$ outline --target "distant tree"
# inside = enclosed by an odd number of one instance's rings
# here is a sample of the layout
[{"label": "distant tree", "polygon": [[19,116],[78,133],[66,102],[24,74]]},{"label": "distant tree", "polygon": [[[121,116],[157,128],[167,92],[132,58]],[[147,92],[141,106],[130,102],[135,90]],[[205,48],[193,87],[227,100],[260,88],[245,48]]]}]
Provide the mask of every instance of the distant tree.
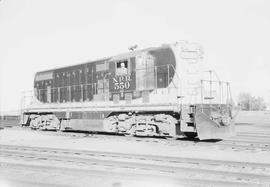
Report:
[{"label": "distant tree", "polygon": [[255,111],[262,110],[266,110],[266,104],[263,98],[261,97],[257,97],[257,98],[253,96],[249,93],[240,93],[238,97],[238,104],[241,108],[243,110],[249,110],[247,111],[253,110],[257,110]]},{"label": "distant tree", "polygon": [[241,108],[243,110],[250,110],[250,103],[252,99],[252,97],[250,93],[240,93],[238,97],[238,104]]},{"label": "distant tree", "polygon": [[255,97],[252,103],[253,105],[252,106],[252,110],[266,110],[266,104],[263,98],[261,97],[257,97],[256,99]]}]

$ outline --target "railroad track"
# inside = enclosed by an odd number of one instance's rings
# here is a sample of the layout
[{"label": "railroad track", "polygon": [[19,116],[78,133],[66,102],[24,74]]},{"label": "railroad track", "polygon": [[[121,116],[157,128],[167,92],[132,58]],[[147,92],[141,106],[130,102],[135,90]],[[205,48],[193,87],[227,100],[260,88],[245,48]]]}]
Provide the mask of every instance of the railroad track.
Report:
[{"label": "railroad track", "polygon": [[181,183],[190,182],[187,184],[192,184],[196,186],[204,185],[223,186],[261,186],[270,185],[270,164],[265,164],[242,162],[236,162],[220,160],[213,160],[186,158],[157,156],[143,155],[90,151],[62,149],[48,148],[20,146],[0,145],[0,159],[1,167],[15,167],[14,162],[19,166],[26,163],[27,166],[40,167],[45,167],[52,166],[58,168],[67,168],[73,170],[85,171],[112,172],[116,174],[134,175],[140,177],[146,176],[154,178],[167,178],[172,180],[181,181]]},{"label": "railroad track", "polygon": [[175,138],[171,139],[161,138],[137,137],[128,136],[110,135],[86,133],[63,132],[41,131],[37,131],[37,133],[41,133],[59,136],[77,137],[81,138],[83,137],[96,139],[111,140],[109,139],[125,142],[131,142],[154,143],[161,144],[168,146],[181,146],[179,147],[188,146],[201,146],[214,147],[222,150],[226,149],[235,151],[256,152],[260,151],[265,152],[270,152],[270,135],[257,133],[238,133],[237,136],[233,137],[223,140],[219,141],[215,140],[205,141],[200,141],[197,139],[179,138],[175,139]]},{"label": "railroad track", "polygon": [[238,132],[237,135],[250,136],[254,136],[265,137],[270,138],[270,131],[266,132],[268,131],[262,131],[264,132],[260,131],[258,132]]},{"label": "railroad track", "polygon": [[[77,137],[77,136],[81,137],[81,136],[100,139],[116,139],[120,141],[131,141],[149,143],[153,143],[164,144],[170,146],[191,146],[189,145],[198,146],[205,146],[209,147],[214,146],[219,146],[220,149],[231,149],[237,151],[264,151],[262,152],[269,151],[270,153],[270,138],[269,140],[267,139],[261,138],[257,140],[253,137],[249,137],[243,138],[239,136],[238,136],[224,140],[219,141],[215,140],[205,141],[200,141],[196,139],[181,138],[175,139],[150,138],[134,137],[119,136],[111,135],[105,135],[93,134],[95,135],[83,134],[85,135],[73,133],[72,132],[71,136]],[[64,136],[69,136],[69,134],[65,132]]]}]

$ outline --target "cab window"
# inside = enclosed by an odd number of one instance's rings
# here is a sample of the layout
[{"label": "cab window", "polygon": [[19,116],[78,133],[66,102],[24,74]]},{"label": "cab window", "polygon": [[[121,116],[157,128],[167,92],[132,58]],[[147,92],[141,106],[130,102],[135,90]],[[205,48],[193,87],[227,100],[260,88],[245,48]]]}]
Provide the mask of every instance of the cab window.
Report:
[{"label": "cab window", "polygon": [[120,76],[122,75],[126,75],[130,72],[128,71],[129,69],[128,64],[128,60],[124,60],[116,62],[116,75]]}]

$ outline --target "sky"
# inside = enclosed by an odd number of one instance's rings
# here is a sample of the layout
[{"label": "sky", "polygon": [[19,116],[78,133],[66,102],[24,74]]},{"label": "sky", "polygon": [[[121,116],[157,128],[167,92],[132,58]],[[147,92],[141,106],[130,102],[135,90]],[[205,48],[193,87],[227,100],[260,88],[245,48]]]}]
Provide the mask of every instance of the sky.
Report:
[{"label": "sky", "polygon": [[240,92],[249,92],[253,95],[263,97],[269,103],[270,101],[270,0],[264,0],[175,0],[37,0],[0,0],[0,111],[16,110],[20,109],[20,105],[22,92],[33,89],[34,74],[38,71],[76,64],[114,55],[128,51],[129,46],[137,44],[140,49],[185,40],[199,43],[203,46],[205,67],[216,71],[221,79],[231,82],[231,88],[233,97],[236,102]]}]

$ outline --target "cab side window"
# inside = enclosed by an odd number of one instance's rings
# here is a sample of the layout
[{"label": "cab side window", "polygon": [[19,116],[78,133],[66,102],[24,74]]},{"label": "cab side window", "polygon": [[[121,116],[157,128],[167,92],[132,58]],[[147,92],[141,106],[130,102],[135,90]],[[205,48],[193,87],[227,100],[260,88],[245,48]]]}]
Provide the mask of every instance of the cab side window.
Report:
[{"label": "cab side window", "polygon": [[128,60],[124,60],[116,62],[116,75],[120,76],[125,75],[126,75],[130,72],[128,71],[129,69],[128,64]]}]

